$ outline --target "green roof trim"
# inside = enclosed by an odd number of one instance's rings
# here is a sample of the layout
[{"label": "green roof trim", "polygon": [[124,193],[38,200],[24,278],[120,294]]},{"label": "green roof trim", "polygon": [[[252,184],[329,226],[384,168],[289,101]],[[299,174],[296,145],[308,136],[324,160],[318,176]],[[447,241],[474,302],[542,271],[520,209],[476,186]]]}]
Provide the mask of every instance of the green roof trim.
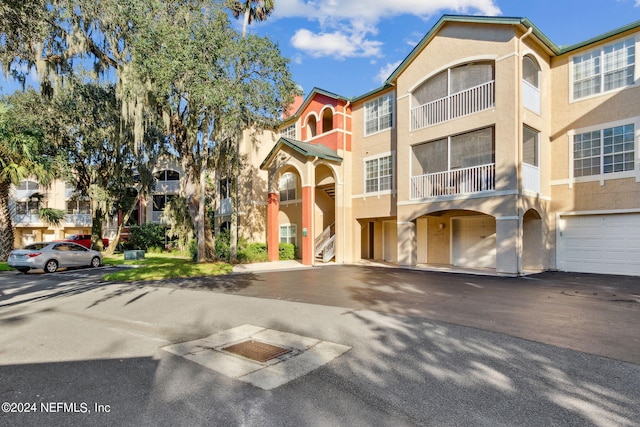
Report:
[{"label": "green roof trim", "polygon": [[307,157],[316,157],[332,161],[341,162],[343,159],[333,150],[321,144],[313,144],[296,140],[289,138],[281,137],[262,163],[259,168],[264,169],[265,166],[282,146],[286,146]]},{"label": "green roof trim", "polygon": [[283,120],[282,120],[281,124],[290,122],[299,117],[301,111],[305,109],[314,97],[316,94],[322,95],[339,100],[346,102],[351,102],[351,99],[320,88],[314,87],[310,93],[305,98],[303,102],[295,113]]},{"label": "green roof trim", "polygon": [[573,45],[562,48],[560,53],[563,54],[576,50],[589,45],[594,44],[607,39],[618,35],[628,31],[640,28],[640,20],[634,22],[610,31],[601,35],[594,37],[583,42],[578,43]]},{"label": "green roof trim", "polygon": [[457,15],[443,15],[393,72],[385,82],[385,86],[392,85],[397,76],[403,71],[408,64],[412,62],[415,58],[440,30],[445,25],[452,22],[509,25],[522,25],[528,29],[531,28],[533,33],[550,51],[557,55],[562,51],[540,30],[529,20],[525,18],[513,17],[495,17],[479,16]]}]

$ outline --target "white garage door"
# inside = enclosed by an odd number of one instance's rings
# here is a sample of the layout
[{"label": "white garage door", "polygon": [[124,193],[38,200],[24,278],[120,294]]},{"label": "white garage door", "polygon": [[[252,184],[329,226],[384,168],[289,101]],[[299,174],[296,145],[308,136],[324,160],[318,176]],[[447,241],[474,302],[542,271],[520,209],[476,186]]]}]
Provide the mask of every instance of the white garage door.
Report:
[{"label": "white garage door", "polygon": [[482,217],[464,217],[452,219],[453,246],[452,255],[452,264],[458,266],[473,268],[496,268],[496,223],[495,218],[487,216]]},{"label": "white garage door", "polygon": [[557,264],[559,270],[566,271],[611,274],[640,275],[640,214],[613,214],[605,215],[565,216],[560,218],[558,241]]}]

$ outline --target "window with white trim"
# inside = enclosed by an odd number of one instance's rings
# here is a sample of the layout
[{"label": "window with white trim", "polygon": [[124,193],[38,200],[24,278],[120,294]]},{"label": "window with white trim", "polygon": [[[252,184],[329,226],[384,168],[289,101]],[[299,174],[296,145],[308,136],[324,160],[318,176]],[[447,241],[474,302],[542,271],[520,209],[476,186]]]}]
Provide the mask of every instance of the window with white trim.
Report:
[{"label": "window with white trim", "polygon": [[635,83],[635,38],[629,38],[574,57],[572,63],[572,73],[573,99],[578,99],[632,85]]},{"label": "window with white trim", "polygon": [[365,193],[370,193],[391,190],[393,185],[393,173],[394,169],[393,160],[393,154],[369,160],[365,160]]},{"label": "window with white trim", "polygon": [[296,137],[296,125],[295,123],[293,124],[288,126],[282,129],[281,128],[280,134],[282,137],[295,139]]},{"label": "window with white trim", "polygon": [[387,94],[371,101],[365,103],[365,136],[393,127],[393,101],[392,94]]},{"label": "window with white trim", "polygon": [[635,158],[635,127],[632,123],[603,129],[576,134],[573,138],[573,177],[579,177],[614,173],[634,170]]},{"label": "window with white trim", "polygon": [[279,226],[279,243],[290,243],[296,245],[297,241],[297,224],[283,224]]},{"label": "window with white trim", "polygon": [[291,172],[285,172],[281,177],[279,183],[279,198],[280,202],[287,201],[291,201],[296,200],[297,194],[297,178],[295,174]]}]

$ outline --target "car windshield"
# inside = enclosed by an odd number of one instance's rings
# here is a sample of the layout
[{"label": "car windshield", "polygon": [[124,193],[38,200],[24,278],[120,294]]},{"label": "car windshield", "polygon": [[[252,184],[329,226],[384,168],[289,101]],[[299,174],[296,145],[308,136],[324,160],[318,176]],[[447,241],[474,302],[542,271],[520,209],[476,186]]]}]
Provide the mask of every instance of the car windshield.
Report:
[{"label": "car windshield", "polygon": [[40,250],[49,245],[47,244],[49,243],[36,243],[28,245],[23,249],[32,250]]}]

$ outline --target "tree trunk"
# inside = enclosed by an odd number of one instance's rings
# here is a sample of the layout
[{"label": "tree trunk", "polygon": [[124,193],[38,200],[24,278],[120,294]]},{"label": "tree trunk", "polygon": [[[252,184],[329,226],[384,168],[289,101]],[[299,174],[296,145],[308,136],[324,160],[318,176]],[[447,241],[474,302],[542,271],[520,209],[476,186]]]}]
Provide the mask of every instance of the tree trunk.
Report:
[{"label": "tree trunk", "polygon": [[[212,233],[206,215],[203,181],[204,177],[203,172],[197,177],[185,172],[184,195],[187,203],[187,207],[193,223],[198,249],[197,262],[211,262],[215,261],[212,240]],[[193,170],[187,165],[183,164],[183,170],[188,171]]]},{"label": "tree trunk", "polygon": [[135,198],[133,203],[125,213],[123,217],[122,221],[118,226],[117,232],[113,239],[109,243],[108,247],[105,251],[105,255],[112,256],[120,240],[123,229],[129,220],[131,214],[135,208],[138,203],[138,198]]},{"label": "tree trunk", "polygon": [[4,180],[0,181],[0,261],[5,261],[10,253],[14,248],[14,232],[11,215],[9,208],[9,197],[10,183]]},{"label": "tree trunk", "polygon": [[97,207],[93,209],[94,215],[92,219],[92,232],[91,230],[92,238],[92,247],[97,248],[97,250],[102,251],[105,249],[102,241],[103,229],[103,218],[104,214],[101,208]]},{"label": "tree trunk", "polygon": [[243,23],[242,36],[244,39],[246,36],[246,34],[249,22],[250,15],[251,9],[250,5],[247,5],[246,9],[244,13]]},{"label": "tree trunk", "polygon": [[232,210],[231,208],[230,233],[230,263],[234,263],[237,261],[238,243],[238,195],[238,174],[234,173],[230,183],[232,185],[231,198],[231,202]]}]

